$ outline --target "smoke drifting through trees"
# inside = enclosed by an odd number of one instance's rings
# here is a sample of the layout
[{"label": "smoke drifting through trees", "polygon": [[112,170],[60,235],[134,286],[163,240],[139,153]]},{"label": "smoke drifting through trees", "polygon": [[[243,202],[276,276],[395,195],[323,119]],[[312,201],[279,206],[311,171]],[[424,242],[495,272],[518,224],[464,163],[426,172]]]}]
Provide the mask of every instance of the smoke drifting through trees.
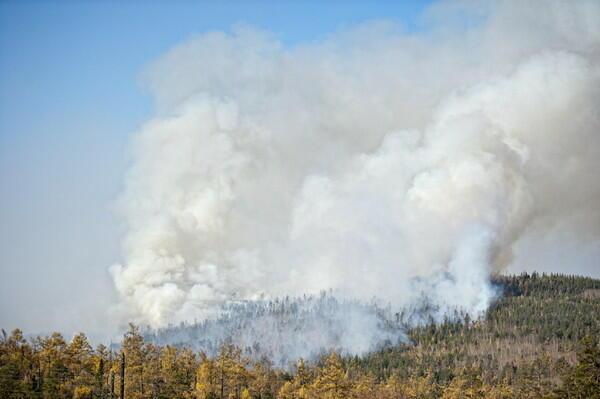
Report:
[{"label": "smoke drifting through trees", "polygon": [[242,350],[244,355],[257,361],[266,357],[278,367],[287,368],[294,364],[299,358],[314,359],[331,351],[338,351],[343,354],[363,355],[380,348],[406,342],[405,327],[408,323],[413,324],[410,318],[415,313],[393,314],[390,308],[382,309],[373,304],[368,305],[354,301],[339,301],[335,297],[323,294],[317,297],[289,298],[272,301],[257,301],[226,304],[219,309],[219,318],[212,320],[205,320],[197,323],[176,326],[145,332],[146,339],[156,344],[185,346],[215,357],[223,344],[234,343]]},{"label": "smoke drifting through trees", "polygon": [[[437,318],[457,308],[477,316],[487,309],[494,296],[489,275],[531,255],[528,248],[559,245],[552,237],[569,237],[579,244],[571,260],[584,266],[600,252],[600,182],[596,174],[600,166],[600,66],[600,4],[584,2],[545,2],[542,8],[520,2],[495,2],[485,5],[439,4],[430,11],[428,29],[409,34],[388,23],[370,23],[311,44],[286,47],[265,32],[249,29],[207,33],[176,47],[148,68],[146,78],[159,110],[134,138],[134,163],[127,177],[121,204],[128,230],[123,245],[123,263],[110,269],[121,300],[119,308],[123,318],[156,326],[213,315],[224,302],[337,290],[338,296],[368,300],[374,297],[395,307],[413,307],[425,298],[438,310]],[[473,27],[465,28],[465,21],[474,21]]]}]

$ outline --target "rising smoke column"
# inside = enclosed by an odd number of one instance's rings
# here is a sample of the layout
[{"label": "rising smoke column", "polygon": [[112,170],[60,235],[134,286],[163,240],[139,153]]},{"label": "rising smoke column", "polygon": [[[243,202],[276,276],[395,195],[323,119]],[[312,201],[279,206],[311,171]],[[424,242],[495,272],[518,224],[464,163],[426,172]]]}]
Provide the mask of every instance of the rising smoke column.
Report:
[{"label": "rising smoke column", "polygon": [[[247,28],[205,34],[176,47],[150,66],[145,77],[157,103],[157,115],[133,138],[134,160],[119,204],[128,229],[123,244],[123,262],[111,268],[124,317],[154,326],[208,316],[223,302],[335,290],[339,295],[366,300],[376,297],[395,306],[410,306],[425,299],[439,308],[438,316],[457,308],[479,316],[495,296],[488,277],[527,256],[527,242],[543,242],[547,232],[559,232],[600,253],[600,179],[596,176],[600,166],[600,6],[596,1],[557,2],[524,5],[519,2],[497,2],[475,6],[453,3],[439,3],[425,15],[426,29],[410,34],[389,23],[369,23],[310,44],[287,48],[265,32]],[[474,18],[474,27],[464,28],[463,19]],[[573,263],[585,258],[573,253]]]}]

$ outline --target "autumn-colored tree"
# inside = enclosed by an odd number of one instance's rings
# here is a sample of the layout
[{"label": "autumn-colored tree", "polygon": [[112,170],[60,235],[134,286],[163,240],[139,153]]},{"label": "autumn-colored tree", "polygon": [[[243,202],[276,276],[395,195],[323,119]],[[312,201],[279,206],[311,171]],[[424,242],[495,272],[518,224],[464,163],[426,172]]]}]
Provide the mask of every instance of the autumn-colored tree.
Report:
[{"label": "autumn-colored tree", "polygon": [[402,387],[402,397],[409,399],[428,399],[439,398],[439,389],[430,372],[422,376],[412,376],[403,382]]},{"label": "autumn-colored tree", "polygon": [[304,399],[306,398],[301,398],[298,394],[296,389],[292,381],[286,381],[282,386],[279,391],[277,397],[279,399]]},{"label": "autumn-colored tree", "polygon": [[144,347],[145,360],[143,369],[144,389],[144,395],[149,398],[157,398],[166,396],[165,387],[167,377],[162,374],[163,370],[162,357],[161,358],[162,348],[151,344],[146,344]]},{"label": "autumn-colored tree", "polygon": [[282,399],[305,399],[309,398],[313,376],[311,371],[304,359],[300,358],[296,365],[296,371],[294,377],[291,381],[287,381],[280,387],[277,398]]},{"label": "autumn-colored tree", "polygon": [[511,399],[516,397],[516,393],[514,389],[504,382],[500,382],[499,384],[493,385],[484,386],[485,398],[488,399]]},{"label": "autumn-colored tree", "polygon": [[217,360],[219,374],[219,382],[220,386],[219,399],[230,398],[239,399],[242,391],[248,384],[249,374],[246,368],[247,361],[241,357],[241,350],[233,345],[229,344],[225,344],[221,346]]},{"label": "autumn-colored tree", "polygon": [[79,399],[91,399],[95,381],[94,368],[93,350],[85,334],[80,333],[75,335],[70,343],[66,346],[66,366],[71,377],[68,382],[69,389],[73,391],[73,395]]},{"label": "autumn-colored tree", "polygon": [[74,395],[70,389],[69,378],[70,380],[69,370],[67,366],[66,352],[67,344],[63,337],[60,333],[53,333],[50,337],[43,339],[41,343],[40,362],[42,366],[42,396],[46,399],[62,398],[69,399]]},{"label": "autumn-colored tree", "polygon": [[271,365],[265,358],[263,360],[254,364],[249,377],[249,385],[248,389],[251,396],[257,399],[270,399],[274,397],[274,391],[277,384],[277,378],[275,374],[272,370]]},{"label": "autumn-colored tree", "polygon": [[122,345],[122,351],[125,355],[125,395],[127,399],[140,399],[144,398],[145,389],[143,376],[144,374],[145,359],[144,340],[141,334],[138,327],[131,323],[129,323],[129,330],[125,333]]},{"label": "autumn-colored tree", "polygon": [[209,358],[202,352],[200,360],[200,364],[196,376],[196,392],[198,399],[214,399],[219,397],[218,394],[220,391],[220,375],[216,361]]},{"label": "autumn-colored tree", "polygon": [[241,399],[252,399],[252,397],[248,388],[244,388],[241,393],[240,398]]},{"label": "autumn-colored tree", "polygon": [[162,392],[165,397],[187,398],[192,396],[194,377],[195,371],[197,367],[196,358],[193,352],[188,349],[180,349],[170,346],[165,346],[160,352],[160,372],[164,385]]},{"label": "autumn-colored tree", "polygon": [[372,375],[363,375],[358,377],[353,385],[352,393],[350,397],[358,399],[365,398],[375,398],[378,390],[378,385],[375,379]]},{"label": "autumn-colored tree", "polygon": [[13,398],[20,398],[28,395],[32,395],[35,391],[37,381],[31,347],[24,338],[22,331],[19,329],[14,329],[9,337],[3,329],[2,332],[2,342],[0,346],[0,397]]},{"label": "autumn-colored tree", "polygon": [[386,398],[403,399],[407,397],[404,395],[405,391],[399,377],[395,374],[392,374],[386,381],[380,385],[379,389],[381,397]]},{"label": "autumn-colored tree", "polygon": [[309,390],[309,397],[312,397],[326,399],[346,399],[352,396],[352,385],[347,376],[342,364],[340,356],[335,353],[333,353],[327,357],[324,367],[318,371],[315,379]]},{"label": "autumn-colored tree", "polygon": [[460,374],[453,379],[449,385],[443,390],[442,399],[485,399],[487,396],[480,377],[479,377],[478,373],[471,369],[463,369]]}]

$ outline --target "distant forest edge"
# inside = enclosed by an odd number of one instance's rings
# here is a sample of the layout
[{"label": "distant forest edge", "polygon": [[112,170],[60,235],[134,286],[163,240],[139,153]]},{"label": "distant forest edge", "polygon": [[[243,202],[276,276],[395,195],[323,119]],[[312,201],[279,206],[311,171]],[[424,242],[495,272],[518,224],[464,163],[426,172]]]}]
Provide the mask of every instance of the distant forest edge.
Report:
[{"label": "distant forest edge", "polygon": [[351,356],[335,353],[325,353],[314,361],[296,360],[291,369],[278,367],[269,359],[248,356],[244,349],[225,343],[210,354],[200,353],[179,345],[159,345],[146,339],[138,327],[131,324],[119,349],[99,345],[94,350],[83,333],[78,334],[68,343],[60,333],[27,340],[19,329],[9,334],[3,330],[0,345],[0,398],[120,398],[124,399],[219,398],[343,399],[354,398],[600,398],[600,280],[584,277],[533,273],[514,276],[495,276],[494,281],[504,293],[481,319],[472,320],[467,316],[447,319],[439,323],[425,323],[404,331],[406,340],[362,356]]}]

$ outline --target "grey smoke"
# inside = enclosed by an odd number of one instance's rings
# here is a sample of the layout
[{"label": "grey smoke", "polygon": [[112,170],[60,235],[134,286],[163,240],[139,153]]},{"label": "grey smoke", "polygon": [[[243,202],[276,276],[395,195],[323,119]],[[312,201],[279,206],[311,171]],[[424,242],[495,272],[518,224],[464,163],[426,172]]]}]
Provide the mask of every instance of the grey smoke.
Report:
[{"label": "grey smoke", "polygon": [[134,159],[120,203],[127,230],[123,245],[123,262],[110,269],[121,300],[117,310],[125,318],[159,327],[175,322],[215,316],[220,306],[233,301],[310,294],[333,288],[340,296],[369,302],[374,297],[397,308],[414,306],[425,297],[438,309],[437,318],[459,308],[476,316],[483,314],[496,294],[489,281],[491,273],[518,268],[551,245],[551,251],[571,250],[568,261],[581,268],[597,269],[600,244],[600,55],[600,4],[594,1],[439,3],[429,11],[425,30],[409,33],[387,22],[368,23],[309,44],[286,48],[268,33],[249,28],[207,33],[177,46],[149,67],[144,77],[157,103],[157,116],[145,124],[133,141]]},{"label": "grey smoke", "polygon": [[235,343],[243,352],[245,356],[255,360],[267,359],[277,366],[286,368],[294,364],[299,358],[313,359],[332,350],[336,350],[343,354],[363,354],[390,345],[406,342],[404,327],[414,313],[404,315],[394,314],[390,308],[382,308],[373,303],[367,304],[354,301],[340,301],[330,294],[321,293],[317,296],[306,296],[299,298],[285,298],[273,300],[243,301],[225,304],[219,308],[218,318],[183,324],[145,332],[146,339],[156,344],[186,346],[213,356],[217,355],[222,344],[227,343]]}]

